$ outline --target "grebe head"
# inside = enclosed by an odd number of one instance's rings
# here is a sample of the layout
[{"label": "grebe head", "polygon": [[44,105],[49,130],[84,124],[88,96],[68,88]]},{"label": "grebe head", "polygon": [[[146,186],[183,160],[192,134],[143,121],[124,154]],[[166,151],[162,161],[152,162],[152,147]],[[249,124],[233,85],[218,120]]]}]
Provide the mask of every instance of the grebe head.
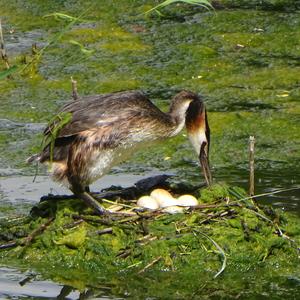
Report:
[{"label": "grebe head", "polygon": [[198,155],[203,172],[207,185],[210,185],[212,182],[212,178],[209,166],[209,157],[210,135],[210,131],[207,118],[206,110],[203,102],[200,97],[196,94],[192,92],[184,90],[177,94],[172,100],[169,113],[171,117],[178,127],[174,134],[176,134],[180,131],[185,123],[189,138]]},{"label": "grebe head", "polygon": [[205,107],[203,102],[199,96],[191,92],[186,92],[182,92],[184,97],[188,97],[193,100],[191,100],[187,109],[185,120],[185,122],[189,138],[198,155],[199,159],[203,172],[207,185],[210,185],[212,182],[212,178],[209,165],[209,158],[210,136],[210,131],[208,123],[207,115]]}]

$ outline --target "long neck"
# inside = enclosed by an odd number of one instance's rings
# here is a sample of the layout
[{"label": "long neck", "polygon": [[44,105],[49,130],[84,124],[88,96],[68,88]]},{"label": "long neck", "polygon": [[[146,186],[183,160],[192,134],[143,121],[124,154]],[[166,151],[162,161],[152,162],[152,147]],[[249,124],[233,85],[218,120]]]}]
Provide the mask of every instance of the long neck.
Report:
[{"label": "long neck", "polygon": [[172,136],[177,135],[183,128],[185,124],[186,114],[188,108],[192,100],[187,99],[183,101],[178,101],[178,99],[174,98],[171,104],[168,114],[171,118],[172,123],[173,123],[175,128],[171,135]]},{"label": "long neck", "polygon": [[197,153],[200,154],[200,149],[203,142],[206,142],[207,146],[207,155],[208,155],[210,139],[210,131],[207,118],[206,111],[205,107],[202,101],[194,101],[188,109],[186,116],[186,125],[189,138]]}]

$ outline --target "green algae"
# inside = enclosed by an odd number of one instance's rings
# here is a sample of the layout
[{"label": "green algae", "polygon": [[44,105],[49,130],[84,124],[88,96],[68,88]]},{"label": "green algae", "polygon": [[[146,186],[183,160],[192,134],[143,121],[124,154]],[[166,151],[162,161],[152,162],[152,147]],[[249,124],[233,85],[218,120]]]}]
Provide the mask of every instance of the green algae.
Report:
[{"label": "green algae", "polygon": [[244,0],[220,0],[216,2],[218,2],[226,7],[231,8],[251,8],[267,10],[291,11],[298,10],[299,10],[300,6],[300,4],[298,1],[288,0],[254,0],[250,1]]},{"label": "green algae", "polygon": [[[23,244],[11,249],[2,249],[0,253],[1,264],[34,268],[44,276],[81,290],[85,288],[96,289],[101,283],[113,285],[113,296],[120,295],[128,290],[132,299],[146,293],[149,297],[163,297],[167,295],[175,295],[175,299],[180,299],[197,294],[208,297],[212,290],[232,296],[246,293],[259,293],[276,278],[278,289],[268,291],[269,297],[283,293],[283,287],[290,276],[299,277],[299,256],[300,229],[299,222],[293,215],[287,214],[264,207],[258,207],[250,200],[241,201],[231,194],[244,195],[243,190],[222,185],[216,185],[200,191],[200,201],[214,206],[173,215],[156,214],[145,218],[134,218],[122,217],[114,220],[89,215],[90,211],[77,200],[50,200],[40,203],[32,212],[31,216],[18,221],[8,222],[1,222],[1,243],[14,239],[21,241],[52,218],[51,223],[29,243]],[[223,259],[211,238],[224,252],[227,258],[226,269],[217,279],[212,279],[221,267]],[[98,233],[109,227],[111,231],[106,234]],[[244,290],[246,284],[252,292]],[[162,284],[163,288],[158,287],[157,282]]]},{"label": "green algae", "polygon": [[[131,16],[147,5],[143,3],[129,3],[125,1],[110,3],[88,10],[90,3],[75,3],[67,7],[58,2],[41,4],[33,1],[24,9],[24,13],[14,14],[22,9],[19,2],[12,1],[4,6],[6,15],[4,31],[6,40],[9,40],[9,29],[16,27],[19,37],[23,31],[42,28],[46,31],[42,41],[52,41],[57,33],[64,32],[61,37],[48,46],[32,71],[25,73],[21,77],[17,74],[10,80],[1,81],[1,117],[16,121],[47,122],[52,114],[71,96],[71,86],[69,79],[71,75],[77,80],[80,94],[88,94],[108,92],[130,89],[142,89],[159,100],[160,107],[166,107],[170,97],[178,90],[183,88],[197,91],[204,95],[209,112],[217,111],[210,116],[212,131],[212,163],[217,168],[223,166],[239,166],[246,163],[246,134],[259,135],[257,158],[261,161],[260,168],[270,168],[266,158],[271,157],[271,167],[277,165],[276,161],[286,161],[286,168],[296,162],[298,168],[298,154],[299,134],[296,133],[299,89],[298,81],[299,65],[298,47],[299,23],[298,14],[284,11],[273,12],[248,9],[232,10],[219,10],[215,13],[208,13],[186,6],[179,13],[188,15],[186,19],[174,19],[135,17]],[[186,162],[194,159],[183,138],[178,138],[168,146],[160,146],[152,156],[152,150],[133,159],[146,167],[152,164],[160,168],[176,168],[183,165],[182,154]],[[69,23],[42,17],[58,10],[75,17],[85,12],[80,21],[65,30]],[[8,154],[8,164],[22,166],[26,155]],[[237,111],[239,116],[248,111],[253,112],[253,117],[244,119],[232,118],[230,122],[226,122],[228,112]],[[85,55],[78,46],[69,43],[70,39],[76,41],[93,53]],[[34,17],[28,26],[26,19],[27,13],[32,13]],[[279,144],[271,141],[281,140],[282,134],[288,142]],[[38,139],[32,139],[29,144],[37,148]],[[236,128],[243,128],[245,137],[235,138],[244,134]],[[173,158],[170,160],[159,160],[160,156]],[[19,58],[9,57],[12,60],[20,61],[22,54]],[[252,7],[259,9],[261,6],[256,3]],[[170,8],[170,14],[178,8]],[[242,158],[238,160],[233,159],[237,155]],[[282,124],[276,124],[278,118]],[[3,154],[7,153],[3,145]],[[8,140],[12,138],[8,132]],[[178,143],[184,143],[182,148]]]},{"label": "green algae", "polygon": [[[132,89],[142,89],[166,112],[171,97],[180,89],[190,89],[202,94],[209,112],[209,119],[212,132],[211,162],[216,174],[226,166],[229,179],[233,170],[246,167],[248,163],[247,144],[249,135],[256,135],[256,172],[267,169],[282,174],[299,174],[299,94],[299,14],[297,1],[218,1],[221,7],[211,14],[188,6],[174,6],[164,10],[164,17],[143,17],[139,14],[149,9],[153,3],[141,1],[74,1],[69,3],[58,1],[27,1],[26,7],[21,1],[0,1],[5,41],[22,38],[25,33],[39,29],[43,30],[43,37],[31,40],[42,50],[46,42],[53,41],[37,62],[30,53],[31,45],[25,50],[27,65],[24,64],[24,52],[15,57],[9,54],[10,63],[27,68],[21,73],[13,74],[12,79],[0,81],[1,118],[21,122],[48,122],[59,108],[71,97],[70,75],[77,80],[80,95],[111,92]],[[207,216],[198,212],[182,215],[162,217],[153,222],[147,222],[139,227],[135,224],[121,226],[112,224],[114,234],[98,235],[97,231],[107,227],[86,221],[73,228],[61,228],[75,221],[64,214],[73,214],[85,208],[75,200],[72,205],[66,202],[45,211],[49,214],[62,213],[32,244],[33,252],[20,246],[10,251],[13,255],[5,258],[7,264],[28,267],[30,263],[45,276],[80,289],[101,287],[101,283],[110,285],[112,295],[124,296],[124,291],[130,291],[132,298],[141,298],[146,295],[163,298],[228,298],[237,296],[252,299],[266,293],[273,299],[292,298],[299,289],[299,262],[289,241],[275,235],[274,229],[247,208],[231,219],[220,219],[198,226]],[[176,138],[134,156],[131,161],[115,172],[142,172],[156,167],[165,170],[176,170],[178,182],[196,183],[200,181],[199,167],[196,163],[196,157],[183,133]],[[0,160],[2,168],[18,168],[21,172],[33,174],[35,169],[24,164],[25,158],[40,150],[41,136],[20,129],[0,130]],[[299,240],[299,219],[290,215],[280,216],[280,226],[290,238]],[[228,259],[225,273],[215,280],[211,280],[222,266],[222,256],[210,241],[196,232],[200,230],[212,238],[224,249]],[[60,12],[75,16],[85,15],[67,30],[68,22],[42,17],[53,12]],[[18,237],[13,231],[7,238],[22,238],[44,222],[46,218],[36,217],[31,223],[23,224],[23,230]],[[161,237],[146,244],[136,242],[147,227],[151,235]],[[233,197],[228,190],[215,188],[213,198]],[[202,202],[211,203],[210,191],[202,191]],[[74,40],[91,52],[88,56],[69,40]],[[138,275],[145,265],[161,257],[151,268]],[[0,215],[10,215],[13,207],[7,206]],[[63,31],[63,35],[57,40],[57,34]],[[186,228],[192,228],[196,231],[192,234]],[[23,258],[15,259],[15,254]],[[8,33],[13,29],[15,34]]]}]

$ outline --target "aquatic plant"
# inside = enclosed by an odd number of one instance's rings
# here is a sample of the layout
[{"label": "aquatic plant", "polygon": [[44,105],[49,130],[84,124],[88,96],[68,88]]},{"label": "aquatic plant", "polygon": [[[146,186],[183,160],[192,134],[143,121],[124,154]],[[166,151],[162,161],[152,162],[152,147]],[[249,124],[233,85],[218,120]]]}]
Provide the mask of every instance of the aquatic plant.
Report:
[{"label": "aquatic plant", "polygon": [[8,77],[12,74],[17,71],[17,66],[10,66],[8,59],[8,57],[6,53],[4,41],[2,27],[2,22],[0,17],[0,50],[1,58],[5,64],[6,70],[2,71],[0,71],[0,80],[4,78]]},{"label": "aquatic plant", "polygon": [[72,120],[72,114],[68,112],[60,112],[60,113],[56,115],[49,121],[48,126],[48,133],[44,138],[42,142],[41,151],[44,147],[49,146],[50,148],[50,162],[54,161],[53,160],[53,155],[54,151],[55,141],[59,134],[60,130]]},{"label": "aquatic plant", "polygon": [[172,4],[180,2],[183,3],[188,4],[195,5],[206,8],[207,9],[213,9],[213,7],[211,3],[207,0],[167,0],[163,2],[148,10],[144,13],[146,14],[150,13],[154,11],[160,14],[159,9],[163,8]]},{"label": "aquatic plant", "polygon": [[78,17],[74,17],[70,15],[63,13],[57,12],[53,12],[55,13],[48,14],[43,16],[43,18],[47,18],[52,17],[56,19],[57,20],[64,20],[70,22],[75,22],[75,23],[79,22],[84,21],[84,20]]},{"label": "aquatic plant", "polygon": [[220,1],[216,1],[221,7],[236,8],[250,8],[270,10],[279,10],[277,11],[284,10],[282,11],[289,10],[295,10],[300,8],[300,4],[299,1],[291,0],[250,0],[252,1],[246,0],[218,0]]},{"label": "aquatic plant", "polygon": [[[118,200],[114,201],[103,199],[103,205],[112,211],[112,215],[107,217],[96,216],[77,199],[48,196],[32,209],[31,215],[13,219],[5,219],[0,222],[0,263],[18,266],[28,266],[59,282],[81,289],[99,286],[99,277],[104,278],[108,284],[117,285],[114,295],[118,295],[123,290],[129,290],[135,295],[147,291],[147,295],[164,298],[167,293],[181,293],[179,299],[188,298],[195,293],[210,294],[212,289],[222,289],[226,295],[236,295],[243,292],[244,284],[256,291],[266,288],[266,281],[273,282],[275,277],[281,283],[289,276],[299,276],[299,256],[300,229],[299,222],[291,215],[285,214],[269,207],[259,206],[245,195],[243,189],[221,185],[215,185],[210,188],[193,191],[201,202],[198,206],[185,212],[172,215],[166,214],[161,211],[134,211],[135,201],[129,200],[149,191],[137,188],[138,184],[133,189],[106,191],[106,195]],[[157,282],[162,282],[165,290],[158,290]],[[171,192],[180,193],[179,189]],[[248,276],[242,277],[246,271]]]},{"label": "aquatic plant", "polygon": [[[23,63],[25,64],[22,69],[21,67],[16,65],[12,66],[8,65],[8,60],[7,56],[5,52],[3,36],[1,22],[0,18],[0,44],[1,56],[4,61],[6,65],[6,70],[0,72],[0,80],[4,78],[8,77],[12,74],[18,71],[24,74],[26,72],[31,76],[35,73],[36,67],[40,61],[43,54],[49,47],[57,43],[70,29],[74,24],[79,23],[84,21],[81,17],[85,15],[92,7],[92,6],[86,10],[81,13],[78,17],[74,17],[70,15],[62,13],[56,12],[49,14],[43,16],[43,18],[53,18],[58,21],[61,20],[68,23],[57,33],[53,37],[48,40],[46,45],[43,48],[39,49],[36,48],[32,49],[32,58],[28,61],[24,60]],[[93,53],[93,50],[89,50],[85,48],[82,44],[78,42],[73,40],[69,40],[69,43],[79,47],[80,51],[85,54],[89,55]]]},{"label": "aquatic plant", "polygon": [[0,72],[0,80],[5,78],[16,72],[18,69],[19,68],[15,65],[14,65],[10,67],[6,70]]}]

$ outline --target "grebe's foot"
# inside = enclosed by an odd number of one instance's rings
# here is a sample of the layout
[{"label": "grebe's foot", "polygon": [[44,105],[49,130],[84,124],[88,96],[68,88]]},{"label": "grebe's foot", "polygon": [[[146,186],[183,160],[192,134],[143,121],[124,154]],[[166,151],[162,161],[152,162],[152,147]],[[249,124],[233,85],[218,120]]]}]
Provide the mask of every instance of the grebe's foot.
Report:
[{"label": "grebe's foot", "polygon": [[75,195],[84,201],[89,207],[93,208],[95,212],[99,215],[102,215],[109,214],[109,210],[108,212],[104,207],[100,205],[98,201],[93,198],[90,194],[86,192],[81,192],[83,193],[76,193]]}]

